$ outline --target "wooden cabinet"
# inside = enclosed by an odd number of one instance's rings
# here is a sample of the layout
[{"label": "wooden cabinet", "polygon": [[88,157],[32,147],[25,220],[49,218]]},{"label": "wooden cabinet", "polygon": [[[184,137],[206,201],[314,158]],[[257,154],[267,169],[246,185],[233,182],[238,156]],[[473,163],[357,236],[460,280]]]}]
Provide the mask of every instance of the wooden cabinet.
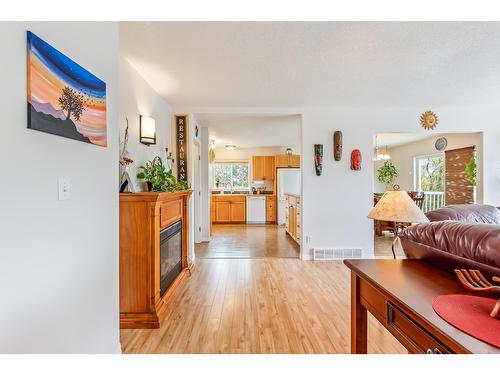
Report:
[{"label": "wooden cabinet", "polygon": [[276,221],[276,217],[277,209],[276,204],[277,200],[275,195],[267,195],[266,198],[266,222],[269,223],[275,223]]},{"label": "wooden cabinet", "polygon": [[214,207],[213,222],[218,223],[242,223],[246,222],[246,196],[216,196],[212,198],[212,206]]},{"label": "wooden cabinet", "polygon": [[296,242],[300,245],[301,233],[301,197],[296,195],[286,195],[286,201],[287,199],[286,208],[286,231],[292,238]]},{"label": "wooden cabinet", "polygon": [[299,168],[300,166],[300,155],[276,155],[275,158],[275,168]]},{"label": "wooden cabinet", "polygon": [[[189,210],[188,203],[192,191],[182,191],[170,193],[126,193],[120,194],[119,210],[119,253],[120,328],[158,328],[167,314],[171,301],[190,272],[192,265],[188,262],[189,230]],[[167,289],[162,291],[160,283],[161,255],[160,231],[179,221],[182,221],[181,242],[181,271]]]},{"label": "wooden cabinet", "polygon": [[219,223],[226,223],[231,222],[231,202],[227,201],[220,201],[216,200],[215,209],[215,221]]},{"label": "wooden cabinet", "polygon": [[274,180],[275,176],[275,156],[252,156],[252,180]]}]

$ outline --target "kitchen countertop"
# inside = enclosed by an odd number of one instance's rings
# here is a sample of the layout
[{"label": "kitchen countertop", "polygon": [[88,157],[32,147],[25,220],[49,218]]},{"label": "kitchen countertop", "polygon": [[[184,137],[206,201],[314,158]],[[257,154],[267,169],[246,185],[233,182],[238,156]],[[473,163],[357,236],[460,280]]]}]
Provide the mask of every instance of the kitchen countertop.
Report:
[{"label": "kitchen countertop", "polygon": [[293,196],[291,197],[301,198],[301,195],[293,194],[289,193],[285,193],[284,195]]},{"label": "kitchen countertop", "polygon": [[271,196],[275,195],[273,193],[255,194],[215,194],[211,193],[212,197],[225,196],[251,196],[249,197],[256,196]]}]

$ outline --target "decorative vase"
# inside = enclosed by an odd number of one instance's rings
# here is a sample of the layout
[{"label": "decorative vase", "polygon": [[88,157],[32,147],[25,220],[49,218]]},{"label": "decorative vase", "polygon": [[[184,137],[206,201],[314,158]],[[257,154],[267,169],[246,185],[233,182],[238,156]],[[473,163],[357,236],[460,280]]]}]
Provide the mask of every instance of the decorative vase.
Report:
[{"label": "decorative vase", "polygon": [[323,154],[323,144],[315,144],[314,147],[314,152],[315,168],[316,174],[317,176],[321,176],[322,172]]}]

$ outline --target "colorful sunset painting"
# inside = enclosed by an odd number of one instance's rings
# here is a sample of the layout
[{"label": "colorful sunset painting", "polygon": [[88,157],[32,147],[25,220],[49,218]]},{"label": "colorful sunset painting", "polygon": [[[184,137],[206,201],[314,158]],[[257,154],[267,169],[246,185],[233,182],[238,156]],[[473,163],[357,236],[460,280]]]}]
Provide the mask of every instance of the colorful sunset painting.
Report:
[{"label": "colorful sunset painting", "polygon": [[27,75],[28,93],[28,128],[33,129],[106,147],[107,143],[106,122],[106,84],[101,80],[76,63],[28,30],[27,34],[28,48],[28,71]]}]

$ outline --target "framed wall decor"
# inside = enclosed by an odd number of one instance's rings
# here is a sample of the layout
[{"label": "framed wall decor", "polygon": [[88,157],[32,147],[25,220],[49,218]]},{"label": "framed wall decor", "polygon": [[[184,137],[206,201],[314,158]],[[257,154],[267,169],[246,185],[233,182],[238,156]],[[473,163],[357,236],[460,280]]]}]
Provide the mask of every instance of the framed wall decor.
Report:
[{"label": "framed wall decor", "polygon": [[177,177],[178,181],[188,181],[187,153],[187,115],[175,115],[175,125],[177,157]]},{"label": "framed wall decor", "polygon": [[27,35],[27,100],[28,128],[105,147],[107,146],[106,112],[106,83],[69,58],[33,33],[28,30]]}]

